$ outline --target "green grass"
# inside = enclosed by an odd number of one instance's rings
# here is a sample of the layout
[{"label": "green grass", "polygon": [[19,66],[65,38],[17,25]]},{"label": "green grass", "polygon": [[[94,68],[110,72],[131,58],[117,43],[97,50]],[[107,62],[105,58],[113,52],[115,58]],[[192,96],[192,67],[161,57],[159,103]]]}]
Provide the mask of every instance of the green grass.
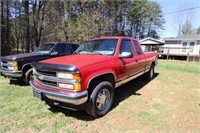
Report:
[{"label": "green grass", "polygon": [[170,60],[166,62],[165,60],[161,60],[159,61],[159,65],[158,69],[161,70],[159,69],[164,70],[170,70],[170,71],[172,70],[180,72],[185,72],[195,74],[200,75],[200,63],[196,62],[192,62],[178,61],[172,61]]},{"label": "green grass", "polygon": [[68,132],[72,133],[77,132],[165,132],[200,132],[200,103],[199,99],[200,95],[200,63],[192,62],[159,60],[158,65],[155,70],[157,76],[150,82],[145,82],[142,78],[138,78],[122,86],[115,91],[115,98],[113,108],[106,116],[98,119],[94,119],[89,116],[83,111],[76,112],[63,109],[53,110],[48,107],[45,103],[40,101],[33,97],[31,86],[24,86],[16,84],[10,84],[8,79],[1,77],[0,78],[0,133],[11,132],[50,132],[54,133],[61,132]]}]

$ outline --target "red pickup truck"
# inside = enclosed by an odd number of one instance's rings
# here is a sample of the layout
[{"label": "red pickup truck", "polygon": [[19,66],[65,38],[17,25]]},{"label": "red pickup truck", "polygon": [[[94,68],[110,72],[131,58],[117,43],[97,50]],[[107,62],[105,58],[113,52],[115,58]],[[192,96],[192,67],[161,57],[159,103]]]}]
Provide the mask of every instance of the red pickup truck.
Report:
[{"label": "red pickup truck", "polygon": [[60,57],[55,58],[33,63],[33,70],[34,78],[29,82],[32,87],[34,96],[44,101],[51,106],[58,106],[71,109],[85,109],[87,113],[94,117],[100,117],[108,113],[111,108],[113,102],[114,96],[114,88],[118,87],[139,76],[144,74],[145,78],[149,80],[153,78],[154,74],[154,68],[156,65],[158,56],[156,52],[144,53],[141,48],[140,43],[136,39],[128,37],[114,36],[116,37],[105,37],[92,39],[83,44],[77,49],[73,55]]}]

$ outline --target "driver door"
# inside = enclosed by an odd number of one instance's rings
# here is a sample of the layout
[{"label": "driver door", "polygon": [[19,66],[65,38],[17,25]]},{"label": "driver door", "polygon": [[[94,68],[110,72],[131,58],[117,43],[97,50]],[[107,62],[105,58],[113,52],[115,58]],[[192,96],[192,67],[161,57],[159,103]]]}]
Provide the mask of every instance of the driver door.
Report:
[{"label": "driver door", "polygon": [[130,39],[122,39],[122,41],[120,47],[120,53],[119,53],[120,55],[119,56],[123,55],[123,53],[131,53],[132,56],[130,57],[120,57],[121,62],[123,63],[124,69],[123,73],[120,74],[119,78],[122,77],[120,78],[128,77],[132,75],[137,72],[137,59],[135,57],[134,49],[132,48],[134,48],[132,43]]}]

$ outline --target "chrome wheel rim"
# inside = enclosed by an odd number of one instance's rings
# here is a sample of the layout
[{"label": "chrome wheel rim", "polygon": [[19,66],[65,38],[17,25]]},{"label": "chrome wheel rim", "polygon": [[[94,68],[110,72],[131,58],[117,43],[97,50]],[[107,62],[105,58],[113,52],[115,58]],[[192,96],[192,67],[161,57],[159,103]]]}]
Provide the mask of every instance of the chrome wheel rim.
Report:
[{"label": "chrome wheel rim", "polygon": [[105,88],[103,89],[98,93],[96,101],[96,106],[98,110],[103,110],[109,105],[110,101],[110,93],[108,89]]}]

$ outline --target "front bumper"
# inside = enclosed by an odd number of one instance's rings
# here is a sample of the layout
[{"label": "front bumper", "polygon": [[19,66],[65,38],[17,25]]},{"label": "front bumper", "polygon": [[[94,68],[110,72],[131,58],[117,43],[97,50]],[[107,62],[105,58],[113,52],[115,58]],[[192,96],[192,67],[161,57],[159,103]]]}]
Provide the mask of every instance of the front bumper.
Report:
[{"label": "front bumper", "polygon": [[54,100],[56,101],[65,103],[73,105],[81,105],[85,103],[86,103],[86,102],[88,98],[88,92],[86,91],[84,91],[76,93],[70,93],[58,92],[44,89],[39,87],[31,80],[30,83],[31,87],[32,87],[34,92],[36,92],[36,93],[41,95],[40,99],[43,100],[45,100],[41,97],[47,97],[49,99]]},{"label": "front bumper", "polygon": [[5,70],[4,70],[0,68],[0,74],[1,72],[4,76],[14,78],[21,78],[23,73],[21,70],[17,71]]}]

